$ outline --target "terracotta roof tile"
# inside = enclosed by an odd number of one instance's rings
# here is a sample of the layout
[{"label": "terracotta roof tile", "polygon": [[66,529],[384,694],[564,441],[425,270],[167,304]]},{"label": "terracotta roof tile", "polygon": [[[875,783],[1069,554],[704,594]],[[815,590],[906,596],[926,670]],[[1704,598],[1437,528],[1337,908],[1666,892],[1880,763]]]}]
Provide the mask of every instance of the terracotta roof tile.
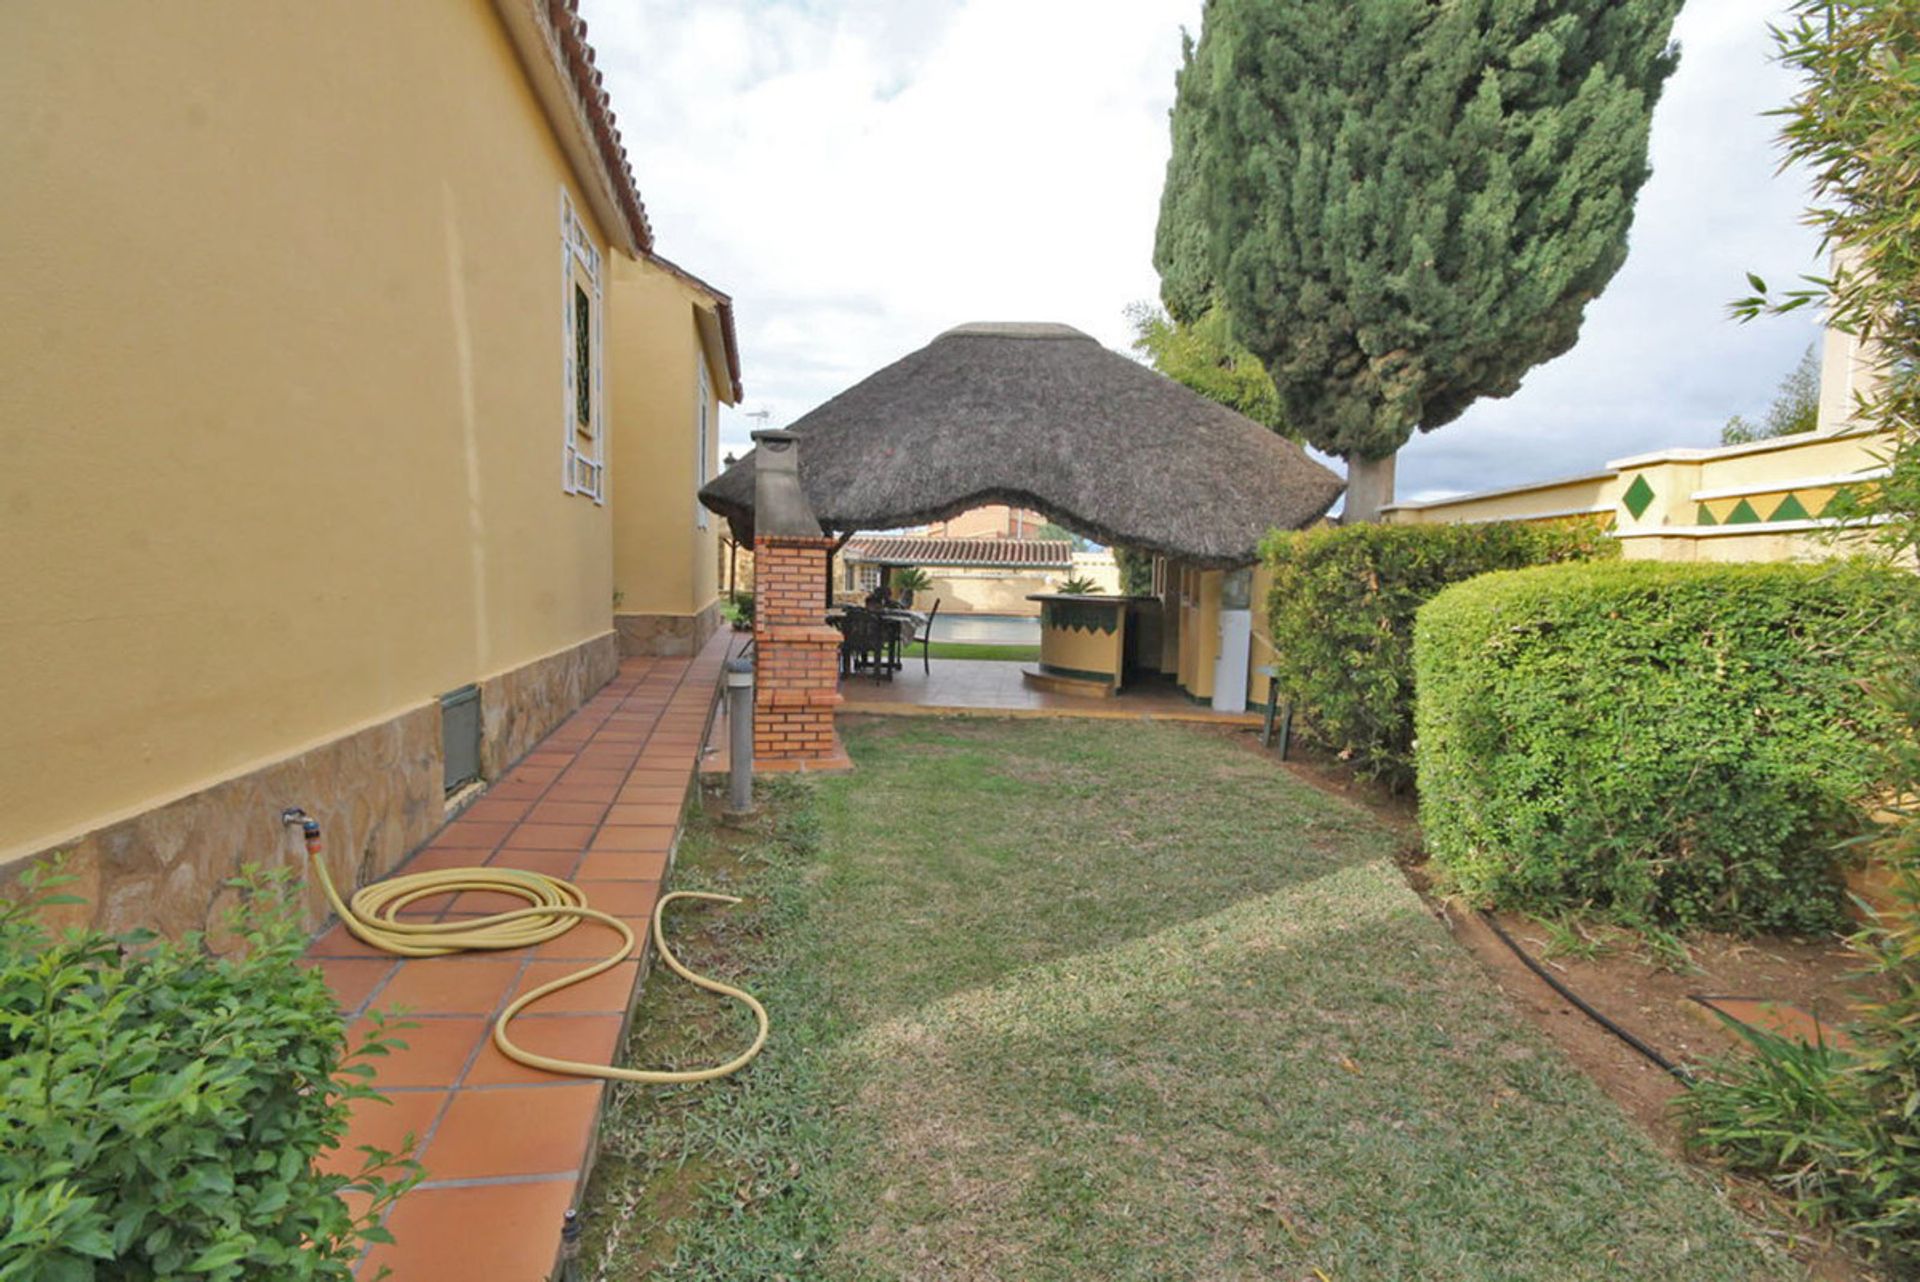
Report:
[{"label": "terracotta roof tile", "polygon": [[577,12],[577,0],[546,0],[546,15],[564,65],[579,96],[593,140],[614,187],[614,194],[629,225],[629,232],[641,251],[652,251],[653,235],[600,73],[595,66],[595,55],[586,38],[587,25]]},{"label": "terracotta roof tile", "polygon": [[1060,569],[1071,569],[1073,544],[1066,540],[998,538],[939,538],[883,535],[855,537],[847,542],[841,556],[850,561],[896,565]]}]

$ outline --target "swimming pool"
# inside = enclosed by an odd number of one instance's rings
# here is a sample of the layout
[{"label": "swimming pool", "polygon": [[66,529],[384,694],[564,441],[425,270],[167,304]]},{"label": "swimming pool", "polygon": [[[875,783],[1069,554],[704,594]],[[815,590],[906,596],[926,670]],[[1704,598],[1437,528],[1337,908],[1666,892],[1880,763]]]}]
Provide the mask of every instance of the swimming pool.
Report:
[{"label": "swimming pool", "polygon": [[1037,645],[1040,639],[1040,622],[1037,617],[988,614],[963,614],[949,615],[943,612],[934,620],[930,638],[937,642],[988,644]]}]

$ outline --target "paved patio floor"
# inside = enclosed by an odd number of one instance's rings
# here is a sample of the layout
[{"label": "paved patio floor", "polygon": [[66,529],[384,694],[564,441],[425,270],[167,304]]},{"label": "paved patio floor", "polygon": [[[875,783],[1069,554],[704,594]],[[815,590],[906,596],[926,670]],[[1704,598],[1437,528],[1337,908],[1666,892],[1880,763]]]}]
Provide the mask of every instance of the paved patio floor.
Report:
[{"label": "paved patio floor", "polygon": [[[555,1268],[564,1214],[583,1191],[606,1083],[530,1070],[502,1056],[489,1041],[493,1016],[515,995],[606,955],[616,936],[589,922],[534,949],[400,960],[370,949],[335,923],[314,941],[307,958],[322,970],[359,1033],[367,1009],[404,1010],[419,1026],[399,1034],[408,1048],[373,1062],[390,1103],[357,1106],[344,1148],[328,1161],[336,1170],[358,1169],[361,1143],[394,1150],[412,1132],[428,1177],[393,1208],[385,1222],[397,1242],[374,1248],[360,1264],[360,1277],[388,1267],[399,1282],[544,1282]],[[629,921],[638,939],[633,961],[540,1003],[514,1022],[515,1039],[531,1051],[610,1064],[621,1045],[645,966],[648,922],[669,865],[730,634],[722,632],[692,659],[625,659],[617,676],[408,861],[401,872],[492,863],[576,880],[592,904]],[[524,906],[503,896],[470,892],[420,904],[422,914],[444,919]]]},{"label": "paved patio floor", "polygon": [[1260,724],[1261,712],[1225,713],[1193,701],[1171,684],[1157,683],[1125,689],[1109,699],[1034,689],[1022,679],[1022,663],[996,660],[933,660],[928,670],[917,656],[908,655],[903,669],[888,680],[861,675],[841,679],[842,712],[890,715],[984,715],[1078,717],[1168,720],[1230,724]]}]

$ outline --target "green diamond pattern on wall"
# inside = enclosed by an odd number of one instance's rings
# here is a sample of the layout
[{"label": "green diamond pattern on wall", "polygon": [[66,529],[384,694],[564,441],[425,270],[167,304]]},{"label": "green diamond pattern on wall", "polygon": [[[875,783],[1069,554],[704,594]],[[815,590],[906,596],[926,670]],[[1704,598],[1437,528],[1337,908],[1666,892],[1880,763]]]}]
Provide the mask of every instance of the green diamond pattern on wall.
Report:
[{"label": "green diamond pattern on wall", "polygon": [[1759,523],[1761,518],[1749,500],[1742,499],[1729,514],[1725,523],[1729,525]]},{"label": "green diamond pattern on wall", "polygon": [[1697,513],[1697,524],[1710,527],[1718,524],[1717,520],[1708,505],[1704,503],[1699,503]]},{"label": "green diamond pattern on wall", "polygon": [[1634,519],[1638,520],[1654,501],[1655,492],[1644,475],[1636,477],[1622,497],[1622,502]]},{"label": "green diamond pattern on wall", "polygon": [[1774,510],[1768,519],[1774,522],[1811,519],[1809,513],[1796,496],[1790,493]]}]

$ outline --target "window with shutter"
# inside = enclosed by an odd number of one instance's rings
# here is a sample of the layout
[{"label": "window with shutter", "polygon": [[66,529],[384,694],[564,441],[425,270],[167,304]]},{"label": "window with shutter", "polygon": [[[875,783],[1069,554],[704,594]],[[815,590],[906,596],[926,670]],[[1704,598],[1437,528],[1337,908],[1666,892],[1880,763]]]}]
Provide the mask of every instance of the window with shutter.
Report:
[{"label": "window with shutter", "polygon": [[563,491],[605,502],[602,258],[565,189],[561,189],[563,384]]}]

